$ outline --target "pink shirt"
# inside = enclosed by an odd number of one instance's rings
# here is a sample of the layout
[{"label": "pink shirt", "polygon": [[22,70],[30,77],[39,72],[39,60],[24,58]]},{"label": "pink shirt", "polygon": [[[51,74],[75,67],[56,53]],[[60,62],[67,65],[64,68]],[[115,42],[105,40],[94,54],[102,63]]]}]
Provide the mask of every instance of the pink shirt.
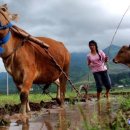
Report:
[{"label": "pink shirt", "polygon": [[[106,57],[105,53],[101,50],[99,51],[99,55],[98,54],[94,55],[90,53],[87,55],[87,61],[90,60],[89,68],[90,67],[92,71],[92,72],[96,72],[103,71],[107,70],[107,68],[105,64],[105,57]],[[100,57],[98,56],[100,55],[101,56],[101,60],[99,59]]]}]

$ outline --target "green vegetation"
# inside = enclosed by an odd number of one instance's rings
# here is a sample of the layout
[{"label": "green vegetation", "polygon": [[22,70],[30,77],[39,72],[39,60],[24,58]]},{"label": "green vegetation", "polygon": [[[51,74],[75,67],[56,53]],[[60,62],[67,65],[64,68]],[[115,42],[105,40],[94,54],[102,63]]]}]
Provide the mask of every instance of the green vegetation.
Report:
[{"label": "green vegetation", "polygon": [[[109,114],[113,112],[116,112],[116,116],[114,118],[113,117],[111,122],[109,122],[110,120],[103,121],[104,123],[102,124],[98,118],[95,111],[95,113],[94,113],[90,120],[89,121],[87,117],[86,119],[86,113],[84,109],[78,104],[78,107],[80,112],[83,119],[81,126],[85,129],[83,130],[101,130],[102,128],[106,130],[125,130],[130,129],[130,126],[128,125],[128,121],[130,114],[130,99],[129,95],[120,95],[116,97],[116,98],[118,102],[119,108],[117,112],[115,110],[109,109],[108,109],[107,113]],[[8,96],[4,95],[0,95],[1,96],[0,101],[1,107],[5,105],[6,104],[18,104],[20,103],[19,96],[18,94],[12,94]],[[39,103],[41,100],[46,101],[50,101],[51,99],[48,95],[36,94],[30,94],[29,97],[29,101],[34,102],[35,102]],[[67,94],[66,92],[66,97],[72,98],[76,96],[76,93],[74,92],[68,92]],[[128,89],[117,89],[119,90],[115,90],[111,93],[115,93],[128,92]],[[66,120],[64,119],[63,121],[67,127],[68,128],[70,127],[71,123],[71,121],[70,120]],[[51,92],[51,96],[54,97],[57,95]],[[58,121],[56,127],[58,128],[60,124]],[[80,130],[79,128],[75,128],[75,130]],[[104,99],[101,100],[104,102]],[[106,98],[105,101],[106,103]],[[102,118],[101,120],[103,120]],[[71,110],[71,107],[70,108]]]},{"label": "green vegetation", "polygon": [[[93,78],[93,76],[86,63],[86,59],[87,51],[86,53],[82,52],[78,53],[72,53],[71,56],[70,72],[70,76],[69,77],[77,89],[79,89],[79,86],[83,84],[88,84],[90,87],[90,91],[95,91],[95,82]],[[108,67],[108,71],[110,75],[112,82],[112,86],[116,88],[117,87],[120,85],[122,85],[126,88],[128,88],[130,85],[130,69],[124,65],[118,64],[114,64],[112,61],[112,59],[116,54],[120,47],[118,46],[112,45],[111,48],[109,56],[111,62],[107,63]],[[1,72],[3,73],[0,73],[0,94],[5,94],[6,92],[6,76],[7,76],[5,72]],[[13,81],[11,76],[9,76],[9,93],[11,94],[18,93],[17,89]],[[33,93],[41,93],[42,90],[41,89],[38,85],[33,85]],[[56,93],[57,89],[57,87],[53,84],[52,84],[49,90],[53,93]],[[68,81],[67,88],[67,92],[72,91],[72,86],[71,86]],[[107,55],[108,53],[109,47],[107,47],[104,51]]]},{"label": "green vegetation", "polygon": [[[106,130],[129,130],[128,120],[130,116],[130,97],[126,92],[130,92],[129,85],[130,87],[130,69],[127,67],[123,65],[117,65],[111,62],[111,60],[116,53],[119,48],[117,46],[117,50],[111,51],[110,58],[110,62],[108,63],[109,73],[112,81],[113,87],[111,93],[114,94],[114,93],[119,94],[116,98],[118,98],[118,105],[120,106],[118,111],[117,111],[115,119],[108,125],[107,123],[102,126],[99,123],[95,117],[95,113],[93,116],[91,120],[92,121],[88,121],[85,116],[85,113],[82,107],[79,104],[79,110],[83,119],[82,125],[84,129],[85,130],[101,130],[102,127]],[[93,78],[93,76],[86,64],[86,57],[87,53],[72,53],[70,69],[70,78],[74,84],[78,91],[80,85],[84,84],[88,84],[90,86],[88,94],[89,93],[95,93],[96,91],[95,86],[95,82]],[[4,106],[6,104],[11,104],[11,105],[20,103],[19,95],[17,90],[11,77],[10,75],[9,78],[9,93],[12,93],[8,96],[4,95],[6,92],[6,73],[1,73],[0,76],[0,95],[0,107]],[[56,97],[57,87],[53,84],[52,84],[49,89],[51,93],[48,94],[50,95],[44,94],[40,94],[42,93],[42,89],[37,85],[33,85],[33,91],[30,92],[29,99],[30,102],[35,102],[40,103],[40,101],[50,101],[51,99]],[[77,93],[73,90],[71,84],[70,86],[68,82],[66,97],[70,97],[68,98],[72,99],[75,97],[77,97]],[[67,120],[68,121],[62,121],[66,124],[68,129],[71,124],[71,122]],[[125,86],[122,88],[118,88],[119,84]],[[125,91],[126,93],[126,94],[122,96],[122,94],[120,97],[120,94],[124,93]],[[59,123],[57,123],[57,127],[59,127]],[[75,130],[80,130],[77,128],[75,128]],[[105,88],[104,91],[102,92],[105,92]],[[108,113],[109,115],[109,110]]]},{"label": "green vegetation", "polygon": [[121,108],[123,111],[130,111],[130,96],[129,95],[125,95],[123,99],[122,97],[120,100]]},{"label": "green vegetation", "polygon": [[[11,105],[15,104],[19,104],[20,102],[19,94],[11,94],[7,96],[8,95],[3,94],[1,95],[0,96],[0,106],[2,106],[6,104],[11,104]],[[39,103],[42,99],[44,101],[48,101],[53,100],[50,98],[52,97],[55,98],[56,96],[56,94],[54,93],[50,93],[51,97],[49,96],[50,95],[42,94],[29,94],[29,101],[31,102],[35,102]],[[76,93],[74,92],[68,92],[67,94],[66,92],[66,97],[70,97],[69,98],[77,96],[76,95]]]},{"label": "green vegetation", "polygon": [[13,94],[9,95],[8,96],[6,95],[0,95],[0,106],[2,106],[6,104],[11,104],[11,105],[20,103],[19,95],[17,94]]},{"label": "green vegetation", "polygon": [[[124,96],[121,95],[117,97],[118,100],[117,101],[119,104],[119,108],[116,113],[115,116],[111,117],[110,118],[109,120],[104,120],[102,116],[101,122],[100,120],[97,120],[101,117],[98,118],[97,119],[96,114],[92,115],[90,120],[87,120],[85,114],[86,116],[86,114],[82,107],[79,104],[79,110],[82,116],[83,120],[83,125],[82,123],[84,130],[103,130],[101,129],[110,130],[130,130],[130,118],[129,120],[130,114],[130,97],[128,95],[124,97]],[[109,109],[111,110],[107,112],[108,114],[108,115],[112,116],[111,114],[113,113],[111,109]],[[76,130],[81,130],[77,128],[76,128]]]},{"label": "green vegetation", "polygon": [[10,122],[11,124],[10,120],[5,119],[1,118],[0,119],[0,126],[10,126]]},{"label": "green vegetation", "polygon": [[130,128],[130,118],[129,120],[130,114],[130,96],[129,95],[125,95],[122,97],[123,96],[119,96],[118,101],[120,105],[119,111],[118,109],[116,116],[117,115],[115,119],[112,123],[111,128],[112,126],[112,130],[120,130],[118,129],[125,130],[129,130]]}]

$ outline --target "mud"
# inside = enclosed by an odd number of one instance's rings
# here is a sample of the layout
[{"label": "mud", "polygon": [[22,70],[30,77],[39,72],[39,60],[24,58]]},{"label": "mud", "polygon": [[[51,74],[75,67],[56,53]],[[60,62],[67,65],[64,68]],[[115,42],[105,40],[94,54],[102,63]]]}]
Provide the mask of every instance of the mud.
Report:
[{"label": "mud", "polygon": [[[42,107],[43,108],[52,108],[53,105],[58,105],[58,103],[56,101],[46,102],[41,101],[40,103],[29,102],[29,104],[32,112],[33,111],[40,111]],[[12,105],[8,104],[5,104],[5,106],[1,108],[0,109],[0,115],[4,115],[7,114],[11,115],[17,113],[19,113],[20,105],[21,104],[16,104]]]},{"label": "mud", "polygon": [[[116,111],[118,108],[117,102],[112,98],[110,102],[105,99],[104,99],[100,102],[98,102],[94,99],[90,100],[92,101],[88,100],[85,102],[76,103],[75,105],[70,104],[67,102],[65,103],[65,107],[63,108],[53,105],[52,108],[47,109],[43,108],[39,111],[33,111],[27,114],[26,116],[19,114],[7,115],[9,114],[4,115],[4,119],[8,119],[11,122],[9,126],[4,127],[0,127],[0,130],[77,130],[85,130],[84,123],[83,125],[84,120],[86,120],[94,126],[94,125],[98,123],[98,124],[101,123],[102,127],[104,127],[103,125],[107,123],[108,123],[108,126],[113,119],[114,119],[113,116],[114,115],[112,110]],[[80,109],[84,110],[82,111],[82,113]]]},{"label": "mud", "polygon": [[[52,101],[48,102],[40,101],[40,103],[29,102],[29,104],[32,112],[33,111],[39,111],[43,108],[50,109],[54,107],[52,106],[60,106],[61,102],[60,104],[60,101],[55,98],[53,98]],[[12,105],[8,104],[5,104],[5,106],[0,108],[0,115],[4,115],[7,114],[11,115],[17,113],[19,113],[20,105],[21,104],[16,104]],[[68,98],[65,98],[65,102],[69,102],[71,104],[75,104],[77,102],[86,102],[86,100],[91,100],[91,99],[96,97],[96,95],[94,94],[88,94],[90,95],[85,96],[87,95],[82,95],[82,97],[78,98],[70,98],[72,99]]]},{"label": "mud", "polygon": [[85,130],[84,123],[85,120],[93,126],[98,124],[99,126],[99,123],[103,129],[107,123],[108,127],[113,121],[115,118],[115,114],[118,109],[118,103],[115,97],[108,100],[105,98],[102,99],[101,102],[97,102],[95,98],[96,96],[95,94],[93,95],[94,94],[87,96],[87,100],[80,102],[79,103],[75,97],[74,102],[75,103],[71,103],[71,99],[66,98],[65,104],[64,108],[60,108],[58,103],[55,100],[50,102],[45,102],[41,101],[40,103],[30,103],[31,109],[32,111],[27,114],[26,116],[24,115],[18,114],[19,110],[20,104],[12,106],[5,104],[7,110],[8,107],[10,111],[8,113],[4,112],[1,112],[5,115],[1,118],[5,120],[10,123],[6,126],[4,126],[0,127],[0,130],[77,130]]}]

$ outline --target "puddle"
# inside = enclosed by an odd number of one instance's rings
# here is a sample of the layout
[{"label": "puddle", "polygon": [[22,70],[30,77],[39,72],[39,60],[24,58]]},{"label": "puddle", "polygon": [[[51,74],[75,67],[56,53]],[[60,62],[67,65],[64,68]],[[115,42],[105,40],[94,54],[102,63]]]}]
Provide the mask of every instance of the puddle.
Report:
[{"label": "puddle", "polygon": [[[110,99],[110,101],[105,100],[107,99],[103,99],[99,102],[95,101],[96,100],[89,101],[82,103],[77,103],[74,105],[65,104],[65,108],[44,109],[42,111],[38,112],[32,112],[31,114],[31,118],[25,121],[25,123],[16,122],[16,120],[14,117],[11,121],[11,123],[9,127],[0,127],[0,130],[85,130],[83,126],[84,119],[85,120],[92,125],[93,125],[96,123],[100,124],[102,127],[102,128],[106,127],[104,125],[109,124],[113,118],[114,113],[115,113],[118,108],[118,105],[116,99]],[[80,110],[79,108],[81,108],[81,112]]]}]

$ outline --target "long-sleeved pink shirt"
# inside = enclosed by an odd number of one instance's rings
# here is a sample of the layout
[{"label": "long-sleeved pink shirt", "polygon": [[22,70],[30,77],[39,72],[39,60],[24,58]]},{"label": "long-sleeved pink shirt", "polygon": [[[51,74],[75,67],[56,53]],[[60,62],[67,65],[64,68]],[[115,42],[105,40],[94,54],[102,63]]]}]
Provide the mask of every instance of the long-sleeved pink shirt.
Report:
[{"label": "long-sleeved pink shirt", "polygon": [[[87,60],[89,64],[90,61],[89,67],[91,68],[92,72],[96,72],[103,71],[107,70],[107,68],[105,64],[105,60],[106,56],[104,52],[101,50],[100,49],[99,54],[98,56],[98,54],[94,55],[90,53],[87,55]],[[100,55],[101,56],[101,60],[100,60],[99,56]]]}]

